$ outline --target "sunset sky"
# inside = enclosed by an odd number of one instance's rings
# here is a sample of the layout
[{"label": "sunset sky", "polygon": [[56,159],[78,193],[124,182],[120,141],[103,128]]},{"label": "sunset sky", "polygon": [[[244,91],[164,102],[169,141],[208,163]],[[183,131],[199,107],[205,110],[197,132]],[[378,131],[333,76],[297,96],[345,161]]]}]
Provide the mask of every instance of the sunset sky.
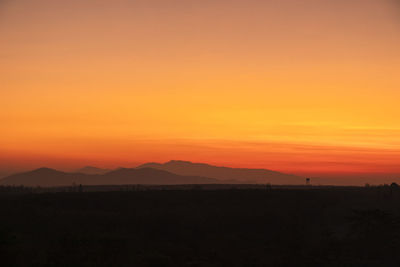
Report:
[{"label": "sunset sky", "polygon": [[367,173],[400,174],[400,0],[225,0],[107,0],[0,0],[0,171],[21,170],[45,166],[68,170],[90,165],[111,168],[120,166],[129,167],[149,161],[161,162],[177,159],[236,167],[255,167],[313,176],[360,175]]}]

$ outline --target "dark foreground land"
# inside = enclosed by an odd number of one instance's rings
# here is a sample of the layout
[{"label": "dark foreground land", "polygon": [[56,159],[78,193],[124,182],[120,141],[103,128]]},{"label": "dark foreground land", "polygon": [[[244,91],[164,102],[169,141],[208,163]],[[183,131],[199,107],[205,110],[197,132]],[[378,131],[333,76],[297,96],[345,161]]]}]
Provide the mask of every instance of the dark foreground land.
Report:
[{"label": "dark foreground land", "polygon": [[365,265],[372,266],[397,266],[400,262],[400,191],[391,187],[376,187],[372,188],[262,189],[218,190],[158,190],[115,192],[0,193],[0,266],[100,266],[274,266],[278,265],[353,266]]}]

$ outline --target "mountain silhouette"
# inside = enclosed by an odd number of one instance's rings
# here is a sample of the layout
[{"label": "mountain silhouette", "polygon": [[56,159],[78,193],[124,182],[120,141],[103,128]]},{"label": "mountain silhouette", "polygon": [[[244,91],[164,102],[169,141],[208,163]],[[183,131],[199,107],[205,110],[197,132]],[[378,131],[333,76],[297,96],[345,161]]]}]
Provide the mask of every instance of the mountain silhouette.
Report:
[{"label": "mountain silhouette", "polygon": [[16,174],[8,176],[0,180],[0,185],[13,185],[36,186],[50,186],[71,185],[78,178],[82,178],[80,176],[84,176],[84,174],[80,174],[76,175],[71,173],[67,173],[48,168],[40,168],[35,170],[27,172],[21,173]]},{"label": "mountain silhouette", "polygon": [[245,183],[267,183],[284,185],[291,184],[304,184],[304,178],[298,176],[287,174],[265,169],[256,169],[238,168],[220,167],[202,163],[193,163],[188,161],[172,160],[163,164],[157,163],[147,163],[139,166],[136,168],[151,168],[163,170],[179,175],[207,177],[217,179],[226,182],[230,180],[234,180]]},{"label": "mountain silhouette", "polygon": [[122,185],[131,184],[162,185],[185,184],[211,184],[222,183],[216,179],[193,176],[184,176],[175,174],[165,171],[151,168],[131,169],[122,168],[117,170],[111,171],[105,174],[68,173],[46,168],[41,168],[32,171],[11,175],[0,180],[0,185],[7,185],[40,186],[46,187],[51,186],[68,186],[73,184],[92,185]]},{"label": "mountain silhouette", "polygon": [[289,184],[294,185],[304,183],[304,178],[297,176],[264,169],[254,169],[238,168],[220,167],[202,163],[194,163],[187,161],[172,160],[165,163],[147,163],[134,168],[120,168],[111,171],[104,169],[89,166],[78,170],[73,173],[64,172],[48,168],[41,168],[31,171],[8,176],[0,180],[0,185],[48,186],[68,186],[73,184],[92,185],[117,185],[136,184],[159,185],[190,184],[208,184],[267,183],[285,185]]},{"label": "mountain silhouette", "polygon": [[104,174],[111,171],[110,169],[104,169],[91,166],[86,166],[82,168],[75,171],[76,173],[91,174]]},{"label": "mountain silhouette", "polygon": [[13,172],[9,171],[0,171],[0,179],[7,176],[11,175]]},{"label": "mountain silhouette", "polygon": [[107,173],[107,177],[113,180],[111,181],[116,181],[120,184],[125,184],[134,182],[136,184],[211,184],[220,183],[217,179],[195,176],[184,176],[175,174],[167,171],[151,168],[142,168],[138,169],[126,168],[120,168],[120,169]]}]

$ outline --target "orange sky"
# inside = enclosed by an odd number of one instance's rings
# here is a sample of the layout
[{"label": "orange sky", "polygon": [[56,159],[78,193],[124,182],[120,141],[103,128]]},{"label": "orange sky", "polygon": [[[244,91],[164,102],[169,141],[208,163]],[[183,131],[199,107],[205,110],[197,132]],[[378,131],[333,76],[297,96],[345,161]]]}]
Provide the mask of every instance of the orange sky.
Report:
[{"label": "orange sky", "polygon": [[41,166],[71,169],[87,165],[104,167],[133,166],[142,162],[181,159],[238,167],[258,167],[309,175],[322,175],[365,173],[400,173],[400,3],[395,0],[269,0],[169,0],[115,1],[6,0],[0,3],[0,170],[33,168]]}]

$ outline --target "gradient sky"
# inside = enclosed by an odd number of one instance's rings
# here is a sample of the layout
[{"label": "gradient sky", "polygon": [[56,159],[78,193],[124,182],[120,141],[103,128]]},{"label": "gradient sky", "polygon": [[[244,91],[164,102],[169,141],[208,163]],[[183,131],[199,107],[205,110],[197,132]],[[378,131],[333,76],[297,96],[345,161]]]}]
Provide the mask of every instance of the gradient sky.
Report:
[{"label": "gradient sky", "polygon": [[400,173],[400,2],[395,0],[156,0],[129,1],[80,0],[0,0],[0,170],[28,169],[42,166],[69,169],[90,165],[102,167],[133,166],[141,162],[180,159],[238,167],[260,167],[301,174],[326,176],[371,173]]}]

